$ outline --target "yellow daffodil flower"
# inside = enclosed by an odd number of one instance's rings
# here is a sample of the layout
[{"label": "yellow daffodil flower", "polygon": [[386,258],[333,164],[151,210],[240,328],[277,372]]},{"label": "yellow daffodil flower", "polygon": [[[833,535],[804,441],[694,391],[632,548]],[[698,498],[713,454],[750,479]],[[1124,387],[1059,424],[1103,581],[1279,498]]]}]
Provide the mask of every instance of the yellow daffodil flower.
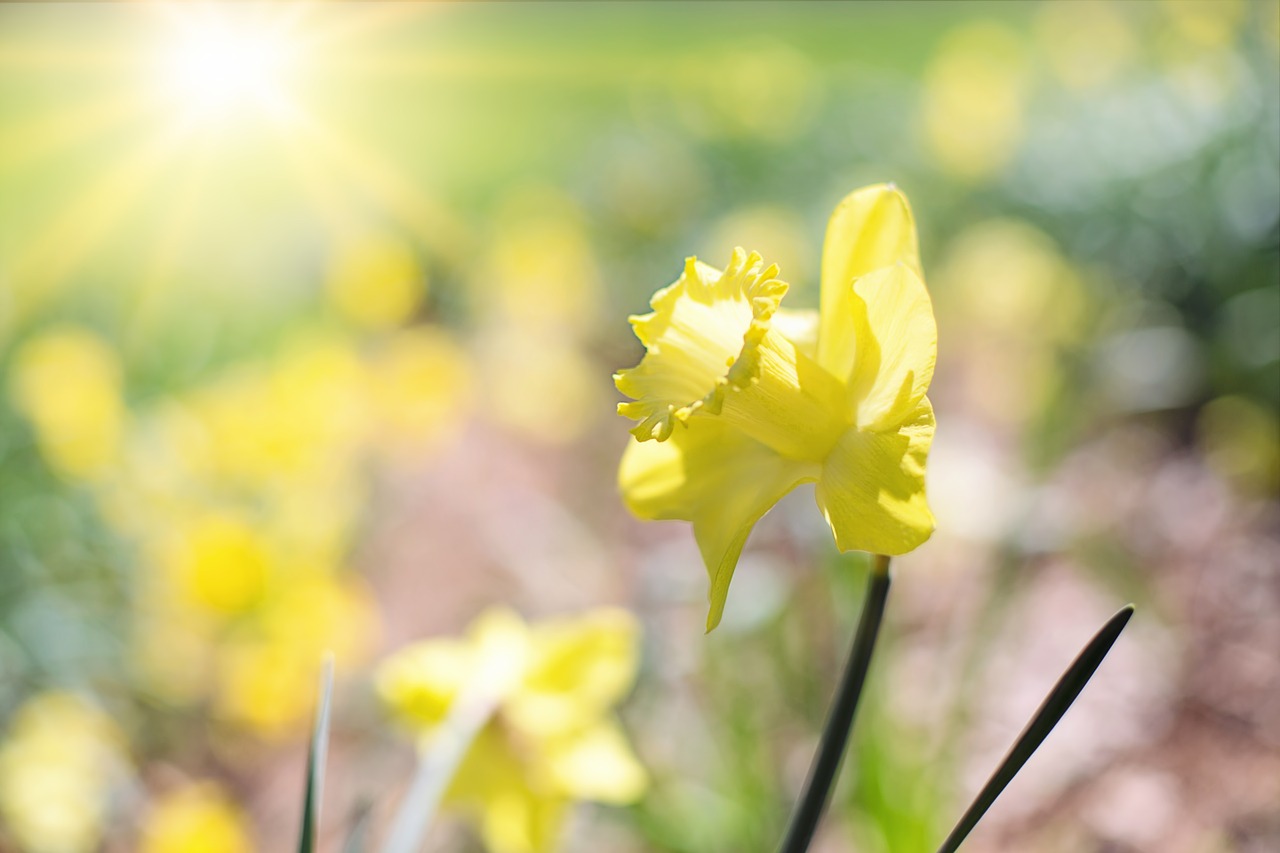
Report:
[{"label": "yellow daffodil flower", "polygon": [[906,553],[926,541],[934,527],[924,488],[925,461],[934,431],[934,415],[926,393],[935,367],[936,329],[930,299],[922,280],[914,221],[906,197],[890,184],[858,189],[841,202],[829,222],[822,258],[820,312],[793,312],[780,306],[789,286],[756,254],[737,249],[723,273],[690,257],[679,280],[653,295],[650,314],[630,318],[636,334],[648,350],[639,365],[615,374],[616,387],[634,401],[619,404],[619,413],[638,421],[620,466],[619,483],[626,504],[639,518],[690,520],[710,577],[708,631],[719,624],[732,575],[750,530],[769,508],[800,483],[816,482],[816,498],[840,549],[891,555]]},{"label": "yellow daffodil flower", "polygon": [[479,616],[465,638],[430,639],[402,650],[384,662],[376,676],[378,690],[391,711],[414,730],[429,737],[447,729],[443,724],[456,706],[486,692],[492,714],[472,742],[451,783],[445,802],[476,814],[486,847],[495,853],[540,853],[554,848],[570,804],[578,799],[620,805],[636,802],[649,782],[611,711],[634,682],[638,660],[638,626],[629,612],[613,609],[598,610],[578,618],[553,620],[529,626],[510,610],[494,609]]},{"label": "yellow daffodil flower", "polygon": [[192,783],[167,794],[155,802],[140,832],[142,853],[249,853],[253,849],[246,818],[219,785],[212,782]]}]

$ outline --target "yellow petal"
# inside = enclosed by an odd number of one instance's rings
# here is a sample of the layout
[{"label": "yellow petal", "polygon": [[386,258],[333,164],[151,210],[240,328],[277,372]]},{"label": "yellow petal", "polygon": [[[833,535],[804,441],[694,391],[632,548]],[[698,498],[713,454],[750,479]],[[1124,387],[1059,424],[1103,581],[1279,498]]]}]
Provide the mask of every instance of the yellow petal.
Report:
[{"label": "yellow petal", "polygon": [[821,469],[817,464],[790,460],[716,419],[691,420],[688,429],[675,432],[666,442],[631,442],[624,454],[619,473],[619,485],[627,505],[638,517],[652,519],[690,520],[710,578],[708,632],[719,623],[733,571],[751,529],[769,508],[798,484],[817,479]]},{"label": "yellow petal", "polygon": [[634,683],[639,659],[639,624],[633,615],[623,609],[607,608],[589,613],[582,617],[541,623],[533,629],[531,659],[522,687],[508,700],[505,711],[513,722],[527,733],[548,734],[576,730],[595,723],[624,696]]},{"label": "yellow petal", "polygon": [[494,853],[550,853],[558,848],[569,803],[565,798],[527,789],[506,792],[488,799],[485,805],[482,832],[486,848]]},{"label": "yellow petal", "polygon": [[907,199],[895,186],[884,184],[859,189],[849,195],[838,205],[829,222],[823,250],[817,361],[838,377],[846,377],[852,371],[855,350],[851,288],[854,280],[875,270],[902,262],[921,276],[915,223]]},{"label": "yellow petal", "polygon": [[917,273],[904,263],[871,272],[858,279],[852,289],[856,351],[852,375],[848,380],[850,401],[856,408],[856,425],[863,430],[883,431],[895,428],[910,417],[927,391],[934,371],[937,347],[937,331],[929,294]]},{"label": "yellow petal", "polygon": [[453,638],[424,641],[408,647],[391,656],[379,666],[375,676],[376,687],[381,699],[395,714],[418,729],[428,729],[442,722],[454,700],[458,696],[472,669],[474,654],[465,642]]},{"label": "yellow petal", "polygon": [[547,745],[547,761],[552,780],[559,789],[571,798],[620,805],[635,803],[648,788],[648,775],[633,752],[623,731],[615,721],[601,721],[589,728]]},{"label": "yellow petal", "polygon": [[836,446],[823,468],[816,490],[817,502],[833,531],[841,551],[859,550],[888,555],[898,555],[911,551],[928,539],[934,528],[934,519],[927,505],[925,491],[925,464],[935,425],[932,408],[927,398],[923,398],[909,420],[897,430],[880,433],[850,429]]},{"label": "yellow petal", "polygon": [[525,755],[518,752],[508,731],[496,717],[490,720],[475,737],[449,783],[445,798],[446,803],[454,807],[468,807],[481,806],[493,798],[520,791],[529,786],[529,772]]}]

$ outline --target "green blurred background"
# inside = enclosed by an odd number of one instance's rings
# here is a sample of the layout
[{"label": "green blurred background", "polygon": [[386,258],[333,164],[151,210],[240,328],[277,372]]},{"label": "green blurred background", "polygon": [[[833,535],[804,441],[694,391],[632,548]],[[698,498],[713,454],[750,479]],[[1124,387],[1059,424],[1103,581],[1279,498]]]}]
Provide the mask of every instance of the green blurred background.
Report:
[{"label": "green blurred background", "polygon": [[[373,796],[375,825],[385,820],[410,771],[411,747],[387,727],[368,688],[370,666],[410,639],[459,632],[486,604],[505,601],[531,617],[623,604],[647,626],[643,670],[622,717],[654,784],[636,807],[578,809],[563,850],[740,852],[772,849],[805,772],[860,600],[864,563],[837,554],[807,494],[786,499],[752,535],[720,630],[703,638],[705,577],[687,525],[632,522],[614,493],[614,468],[627,436],[609,374],[640,356],[625,319],[677,275],[687,254],[721,265],[737,244],[780,264],[794,304],[814,304],[824,220],[854,187],[892,180],[912,198],[941,338],[933,392],[939,426],[928,479],[939,531],[899,565],[887,628],[831,815],[815,851],[931,851],[1074,652],[1117,606],[1132,599],[1139,615],[1084,697],[968,844],[973,851],[1262,851],[1280,848],[1280,4],[1273,2],[1061,2],[1043,3],[2,5],[0,20],[0,849],[58,853],[135,849],[173,791],[200,790],[224,840],[206,847],[154,843],[150,850],[288,850],[297,820],[303,750],[320,651],[333,649],[341,676],[325,843],[336,850],[353,802]],[[430,849],[480,850],[467,825],[445,819]]]}]

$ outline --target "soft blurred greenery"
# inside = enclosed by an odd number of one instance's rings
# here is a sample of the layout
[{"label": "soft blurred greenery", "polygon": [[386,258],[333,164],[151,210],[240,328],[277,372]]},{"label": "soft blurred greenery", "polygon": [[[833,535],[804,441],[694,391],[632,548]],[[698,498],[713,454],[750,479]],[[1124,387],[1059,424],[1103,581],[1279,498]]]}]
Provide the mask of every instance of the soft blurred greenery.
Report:
[{"label": "soft blurred greenery", "polygon": [[[619,712],[654,784],[636,807],[580,807],[565,834],[564,850],[744,851],[771,848],[800,786],[860,601],[862,559],[837,556],[802,495],[779,506],[753,535],[720,629],[703,638],[704,573],[685,527],[631,523],[614,494],[614,467],[627,435],[608,376],[640,354],[625,321],[694,254],[717,265],[739,244],[779,263],[796,302],[814,302],[824,218],[851,188],[893,180],[911,197],[941,334],[929,490],[940,530],[901,562],[886,629],[821,850],[931,850],[1074,651],[1123,599],[1140,605],[1133,627],[1082,702],[969,843],[973,850],[1274,850],[1280,680],[1275,569],[1280,559],[1280,7],[1270,0],[1054,3],[0,4],[0,850],[284,850],[297,823],[302,757],[321,652],[333,649],[340,677],[324,844],[336,845],[353,804],[370,795],[383,827],[411,762],[371,695],[370,667],[414,638],[457,634],[487,603],[504,602],[533,618],[619,604],[639,614],[647,636],[638,684]],[[432,849],[477,849],[479,835],[445,820]]]}]

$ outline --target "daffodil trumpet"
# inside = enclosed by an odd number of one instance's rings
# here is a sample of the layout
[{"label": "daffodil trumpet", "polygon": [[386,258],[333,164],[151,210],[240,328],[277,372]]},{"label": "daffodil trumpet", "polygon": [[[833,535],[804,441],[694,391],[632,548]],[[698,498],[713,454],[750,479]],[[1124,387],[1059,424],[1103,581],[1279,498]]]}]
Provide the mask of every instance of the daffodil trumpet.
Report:
[{"label": "daffodil trumpet", "polygon": [[630,320],[646,351],[638,366],[615,373],[615,386],[631,400],[618,405],[619,413],[636,421],[619,469],[619,488],[628,507],[640,518],[690,520],[710,579],[707,631],[719,624],[735,567],[753,526],[780,498],[802,483],[814,482],[816,499],[840,550],[899,556],[924,543],[935,527],[925,496],[925,463],[934,432],[934,414],[926,393],[934,370],[937,334],[931,303],[922,279],[915,225],[906,197],[890,184],[858,189],[842,201],[831,218],[824,243],[819,311],[795,311],[782,305],[789,288],[776,265],[767,265],[759,254],[736,249],[723,272],[689,257],[678,280],[653,295],[650,313]]}]

